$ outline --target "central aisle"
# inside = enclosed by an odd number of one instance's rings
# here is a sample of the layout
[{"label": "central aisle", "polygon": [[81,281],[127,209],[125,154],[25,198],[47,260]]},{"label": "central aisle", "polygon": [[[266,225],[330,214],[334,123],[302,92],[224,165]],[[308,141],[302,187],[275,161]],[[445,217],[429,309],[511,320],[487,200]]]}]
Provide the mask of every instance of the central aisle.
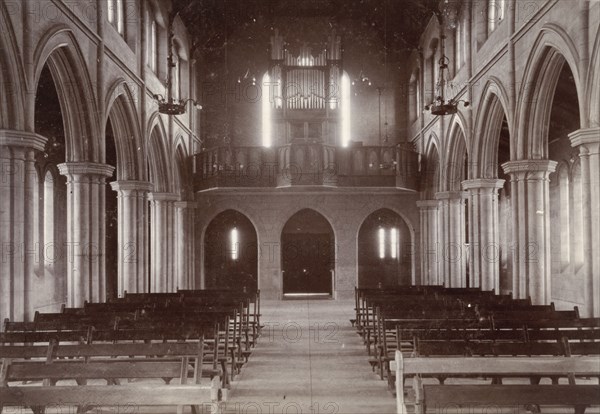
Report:
[{"label": "central aisle", "polygon": [[386,382],[381,380],[371,370],[365,348],[349,320],[354,314],[354,301],[306,300],[266,301],[261,304],[263,331],[249,361],[235,381],[229,394],[229,400],[226,405],[225,413],[314,414],[357,413],[395,413],[395,400],[387,388]]}]

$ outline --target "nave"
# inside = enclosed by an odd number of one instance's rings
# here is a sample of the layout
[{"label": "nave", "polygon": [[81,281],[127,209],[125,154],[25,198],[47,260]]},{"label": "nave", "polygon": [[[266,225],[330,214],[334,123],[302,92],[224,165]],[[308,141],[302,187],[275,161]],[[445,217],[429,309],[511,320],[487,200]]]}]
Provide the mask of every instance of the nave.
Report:
[{"label": "nave", "polygon": [[[396,413],[396,405],[384,382],[380,381],[369,365],[363,342],[349,322],[354,313],[354,301],[309,300],[299,299],[286,301],[266,301],[262,307],[262,317],[264,325],[259,343],[246,369],[239,377],[239,381],[232,387],[226,413],[319,413],[323,414],[350,413]],[[262,390],[258,395],[256,389]]]}]

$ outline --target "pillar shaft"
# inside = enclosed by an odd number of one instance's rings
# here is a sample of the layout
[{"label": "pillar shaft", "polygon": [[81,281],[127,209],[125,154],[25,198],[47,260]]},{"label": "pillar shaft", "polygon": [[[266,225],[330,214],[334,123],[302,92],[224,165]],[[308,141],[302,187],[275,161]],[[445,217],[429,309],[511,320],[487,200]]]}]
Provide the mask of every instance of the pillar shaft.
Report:
[{"label": "pillar shaft", "polygon": [[581,158],[583,227],[581,235],[584,249],[585,283],[585,307],[583,311],[586,316],[600,316],[600,258],[598,252],[600,252],[600,134],[600,128],[591,128],[589,129],[582,129],[569,134],[572,146],[579,149]]},{"label": "pillar shaft", "polygon": [[111,184],[112,189],[118,192],[118,295],[122,296],[125,291],[132,293],[143,293],[149,291],[148,269],[149,269],[147,250],[148,242],[148,194],[152,187],[151,183],[139,181],[116,181]]},{"label": "pillar shaft", "polygon": [[105,179],[113,174],[114,167],[107,165],[88,162],[69,162],[58,165],[61,174],[67,176],[67,290],[68,306],[75,307],[83,306],[85,300],[96,302],[104,301],[106,296],[105,273],[105,186]]},{"label": "pillar shaft", "polygon": [[556,168],[556,162],[547,160],[521,160],[508,162],[502,165],[505,173],[511,175],[511,187],[514,191],[512,208],[518,231],[515,235],[518,254],[514,255],[513,268],[517,275],[513,283],[517,283],[518,288],[518,297],[524,298],[530,296],[534,304],[547,304],[551,302],[551,275],[549,185],[549,176]]},{"label": "pillar shaft", "polygon": [[0,262],[0,320],[7,318],[14,320],[27,320],[32,317],[34,304],[31,297],[33,286],[34,272],[41,259],[38,246],[35,245],[35,232],[40,229],[34,229],[34,200],[36,187],[35,152],[44,150],[46,138],[24,131],[0,130],[0,189],[2,193],[0,204],[0,240],[2,244],[2,258]]},{"label": "pillar shaft", "polygon": [[421,279],[420,284],[427,285],[439,285],[443,284],[443,280],[440,276],[440,268],[441,260],[438,246],[439,234],[438,218],[439,200],[422,200],[417,202],[417,206],[420,211],[421,237]]},{"label": "pillar shaft", "polygon": [[150,193],[151,216],[150,239],[151,250],[150,255],[150,288],[151,292],[171,292],[175,291],[177,287],[175,269],[175,203],[178,198],[176,195],[168,193]]},{"label": "pillar shaft", "polygon": [[499,268],[500,260],[498,204],[498,189],[503,187],[504,180],[496,179],[475,179],[462,182],[463,189],[469,193],[469,241],[469,287],[479,287],[484,290],[494,290],[499,293]]},{"label": "pillar shaft", "polygon": [[194,271],[194,252],[195,248],[194,227],[194,214],[195,202],[175,202],[176,214],[176,250],[177,254],[176,263],[176,287],[180,289],[190,289],[195,288]]},{"label": "pillar shaft", "polygon": [[467,194],[463,192],[438,192],[434,197],[439,200],[440,218],[440,227],[439,231],[441,238],[441,245],[439,250],[441,257],[441,265],[444,285],[448,287],[466,287],[466,270],[465,231],[465,201]]}]

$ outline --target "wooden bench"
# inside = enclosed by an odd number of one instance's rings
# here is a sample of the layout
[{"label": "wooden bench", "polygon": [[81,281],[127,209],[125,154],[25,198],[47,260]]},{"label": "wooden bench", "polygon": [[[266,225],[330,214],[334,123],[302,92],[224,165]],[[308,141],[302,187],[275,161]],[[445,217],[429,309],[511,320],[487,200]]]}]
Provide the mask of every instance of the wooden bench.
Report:
[{"label": "wooden bench", "polygon": [[[421,414],[433,409],[437,412],[450,408],[467,407],[472,410],[476,407],[480,409],[487,407],[511,407],[527,405],[575,407],[576,413],[583,414],[587,406],[600,406],[600,385],[580,385],[575,383],[574,376],[597,376],[600,372],[600,357],[536,357],[452,358],[404,358],[402,352],[397,350],[392,368],[396,373],[396,386],[397,412],[407,414],[406,405],[412,403],[415,407],[415,413]],[[427,376],[462,377],[488,377],[497,376],[508,377],[565,375],[565,373],[572,374],[567,385],[533,385],[529,384],[517,385],[468,384],[432,385],[423,384],[422,378]],[[412,401],[405,397],[406,377],[413,377],[412,394]]]},{"label": "wooden bench", "polygon": [[[36,413],[44,412],[45,407],[78,406],[80,411],[99,406],[135,407],[140,406],[177,406],[177,411],[182,412],[183,406],[192,405],[194,412],[201,412],[200,407],[208,404],[214,407],[216,412],[221,395],[218,376],[201,385],[203,349],[204,344],[201,340],[196,343],[144,344],[58,345],[53,341],[47,346],[20,346],[0,347],[0,351],[3,355],[3,363],[0,372],[0,406],[14,406],[29,407]],[[120,385],[121,379],[130,380],[160,379],[163,383],[149,382]],[[41,385],[13,385],[20,381],[41,381]],[[104,380],[108,385],[88,384],[88,380]],[[56,385],[65,381],[76,381],[77,385]],[[173,378],[177,378],[177,384],[170,384]]]}]

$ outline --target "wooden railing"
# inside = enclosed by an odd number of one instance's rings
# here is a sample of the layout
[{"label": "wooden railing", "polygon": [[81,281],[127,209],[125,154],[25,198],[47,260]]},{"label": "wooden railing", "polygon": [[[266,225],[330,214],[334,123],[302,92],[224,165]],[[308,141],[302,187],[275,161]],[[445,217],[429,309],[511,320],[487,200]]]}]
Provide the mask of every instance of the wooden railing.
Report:
[{"label": "wooden railing", "polygon": [[195,155],[195,187],[197,191],[221,187],[276,187],[300,185],[314,185],[348,187],[387,187],[411,190],[416,190],[418,170],[418,155],[409,145],[401,144],[394,146],[359,146],[347,148],[336,147],[328,144],[300,141],[273,148],[241,146],[225,146],[208,149]]}]

